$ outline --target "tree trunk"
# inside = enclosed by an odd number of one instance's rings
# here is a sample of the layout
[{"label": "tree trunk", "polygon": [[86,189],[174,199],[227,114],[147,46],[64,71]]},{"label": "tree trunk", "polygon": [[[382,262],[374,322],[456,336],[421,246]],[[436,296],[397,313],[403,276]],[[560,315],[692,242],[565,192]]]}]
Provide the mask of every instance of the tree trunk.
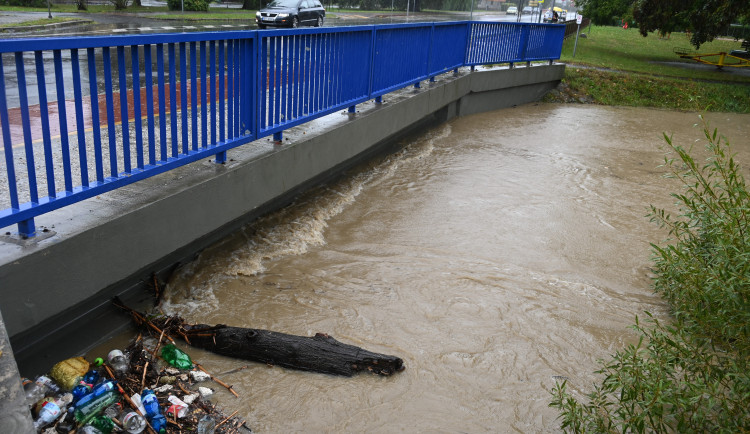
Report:
[{"label": "tree trunk", "polygon": [[180,336],[189,344],[221,355],[249,360],[288,368],[334,375],[349,376],[365,370],[385,377],[404,370],[403,359],[389,355],[374,353],[352,345],[342,343],[323,333],[318,333],[312,337],[305,337],[265,330],[234,327],[223,325],[188,324],[178,316],[163,316],[150,320],[147,316],[128,307],[117,296],[113,301],[114,305],[130,313],[135,323],[160,339],[164,336]]},{"label": "tree trunk", "polygon": [[351,376],[360,371],[367,371],[385,376],[404,370],[402,359],[394,356],[374,353],[352,345],[344,344],[325,334],[319,333],[312,337],[297,336],[266,330],[232,327],[224,325],[213,326],[198,324],[185,327],[185,335],[190,345],[211,351],[217,354],[300,370],[346,376]]}]

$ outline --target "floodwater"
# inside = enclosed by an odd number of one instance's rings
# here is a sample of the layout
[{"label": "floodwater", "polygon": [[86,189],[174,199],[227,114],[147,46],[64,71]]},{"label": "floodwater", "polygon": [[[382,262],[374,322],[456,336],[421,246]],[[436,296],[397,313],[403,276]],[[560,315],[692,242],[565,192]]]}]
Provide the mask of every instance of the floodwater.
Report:
[{"label": "floodwater", "polygon": [[[321,432],[557,432],[557,411],[548,407],[555,380],[567,378],[574,391],[589,391],[596,380],[597,359],[604,358],[635,339],[628,327],[643,310],[667,319],[665,304],[650,291],[649,242],[661,240],[666,235],[646,218],[649,204],[670,208],[675,184],[663,178],[663,131],[685,146],[702,146],[698,114],[654,110],[576,105],[534,104],[457,119],[431,129],[419,138],[405,141],[402,151],[354,171],[341,181],[301,197],[293,206],[267,217],[209,249],[173,275],[161,309],[195,322],[267,329],[308,336],[322,331],[341,341],[403,358],[407,369],[388,378],[365,374],[349,378],[299,372],[223,357],[188,348],[191,355],[241,394],[238,400],[216,384],[214,399],[229,414],[235,411],[258,433]],[[710,123],[731,139],[741,163],[750,164],[750,115],[707,114]]]}]

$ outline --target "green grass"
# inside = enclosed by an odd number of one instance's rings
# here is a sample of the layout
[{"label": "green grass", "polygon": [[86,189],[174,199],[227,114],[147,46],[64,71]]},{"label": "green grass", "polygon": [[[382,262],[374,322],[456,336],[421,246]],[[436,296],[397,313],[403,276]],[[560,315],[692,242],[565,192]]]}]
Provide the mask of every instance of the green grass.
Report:
[{"label": "green grass", "polygon": [[[575,37],[568,38],[564,43],[560,61],[567,64],[562,90],[568,97],[561,100],[575,100],[584,95],[595,103],[609,105],[650,107],[689,111],[708,111],[750,113],[750,74],[738,74],[739,68],[724,67],[724,71],[709,65],[700,65],[695,60],[683,59],[673,52],[677,48],[692,50],[685,33],[672,33],[670,39],[659,39],[656,33],[643,38],[636,29],[625,30],[619,27],[594,26],[581,29],[588,37],[579,39],[575,59],[573,55]],[[740,42],[731,40],[716,40],[701,46],[700,53],[728,52],[739,48]],[[545,101],[560,101],[560,95],[547,94]],[[750,66],[741,69],[750,72]]]},{"label": "green grass", "polygon": [[[619,27],[599,26],[592,26],[590,33],[588,27],[580,29],[584,33],[588,33],[586,38],[579,38],[575,58],[572,57],[575,40],[575,36],[568,37],[563,46],[560,60],[568,64],[577,64],[617,70],[663,76],[722,81],[732,81],[750,83],[750,76],[741,76],[724,72],[715,67],[695,68],[697,61],[680,58],[673,50],[679,48],[695,51],[685,33],[672,33],[670,39],[659,39],[655,33],[645,37],[641,36],[637,29],[625,30]],[[699,53],[729,52],[734,49],[740,49],[740,41],[728,40],[715,40],[701,46]],[[665,62],[678,62],[681,66],[665,64]]]},{"label": "green grass", "polygon": [[2,28],[8,28],[26,26],[33,26],[53,24],[68,22],[82,21],[81,22],[89,21],[84,18],[62,17],[54,17],[51,19],[47,18],[41,19],[37,19],[18,23],[14,23],[4,24]]},{"label": "green grass", "polygon": [[607,105],[649,107],[690,111],[706,111],[750,113],[750,85],[708,82],[652,76],[647,74],[606,71],[570,66],[566,70],[564,82],[577,93],[588,95],[595,103]]}]

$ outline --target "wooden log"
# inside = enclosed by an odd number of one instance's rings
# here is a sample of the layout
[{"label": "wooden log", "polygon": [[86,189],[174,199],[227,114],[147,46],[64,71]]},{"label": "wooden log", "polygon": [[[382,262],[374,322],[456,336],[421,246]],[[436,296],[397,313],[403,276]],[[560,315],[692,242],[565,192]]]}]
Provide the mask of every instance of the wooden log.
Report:
[{"label": "wooden log", "polygon": [[208,350],[221,355],[249,360],[293,369],[345,376],[351,376],[359,372],[364,371],[386,376],[402,371],[404,367],[402,359],[394,356],[371,352],[356,346],[342,343],[324,333],[319,333],[312,337],[299,336],[266,330],[234,327],[223,325],[212,326],[200,324],[186,326],[186,334],[190,339],[190,345]]},{"label": "wooden log", "polygon": [[160,338],[164,336],[171,340],[170,333],[180,336],[190,345],[222,355],[299,370],[346,376],[352,376],[359,372],[369,372],[384,376],[388,376],[404,370],[403,360],[395,356],[376,353],[351,345],[342,343],[324,333],[318,333],[312,337],[297,336],[284,333],[258,329],[233,327],[225,325],[186,324],[179,316],[163,316],[152,321],[142,314],[124,305],[119,299],[115,298],[114,304],[130,313],[137,324],[152,332],[156,331]]}]

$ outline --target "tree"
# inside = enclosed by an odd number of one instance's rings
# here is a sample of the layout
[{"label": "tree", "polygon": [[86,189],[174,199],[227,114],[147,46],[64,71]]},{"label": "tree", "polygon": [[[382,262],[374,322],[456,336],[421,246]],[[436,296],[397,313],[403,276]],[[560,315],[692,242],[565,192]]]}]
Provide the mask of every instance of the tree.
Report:
[{"label": "tree", "polygon": [[667,34],[677,30],[682,31],[689,27],[685,0],[662,0],[658,1],[640,0],[636,4],[634,10],[634,17],[638,24],[639,31],[643,36],[647,36],[649,32],[658,31],[663,34]]},{"label": "tree", "polygon": [[750,9],[747,0],[638,0],[633,11],[638,23],[640,33],[645,36],[651,31],[672,29],[679,30],[683,28],[691,33],[691,42],[697,49],[703,43],[712,41],[716,37],[724,33],[731,23],[738,22],[750,23]]},{"label": "tree", "polygon": [[245,10],[257,10],[262,8],[260,0],[243,0],[242,9]]},{"label": "tree", "polygon": [[621,20],[631,21],[633,6],[635,0],[579,0],[575,2],[577,6],[582,9],[582,14],[591,19],[594,24],[599,25],[619,25]]}]

